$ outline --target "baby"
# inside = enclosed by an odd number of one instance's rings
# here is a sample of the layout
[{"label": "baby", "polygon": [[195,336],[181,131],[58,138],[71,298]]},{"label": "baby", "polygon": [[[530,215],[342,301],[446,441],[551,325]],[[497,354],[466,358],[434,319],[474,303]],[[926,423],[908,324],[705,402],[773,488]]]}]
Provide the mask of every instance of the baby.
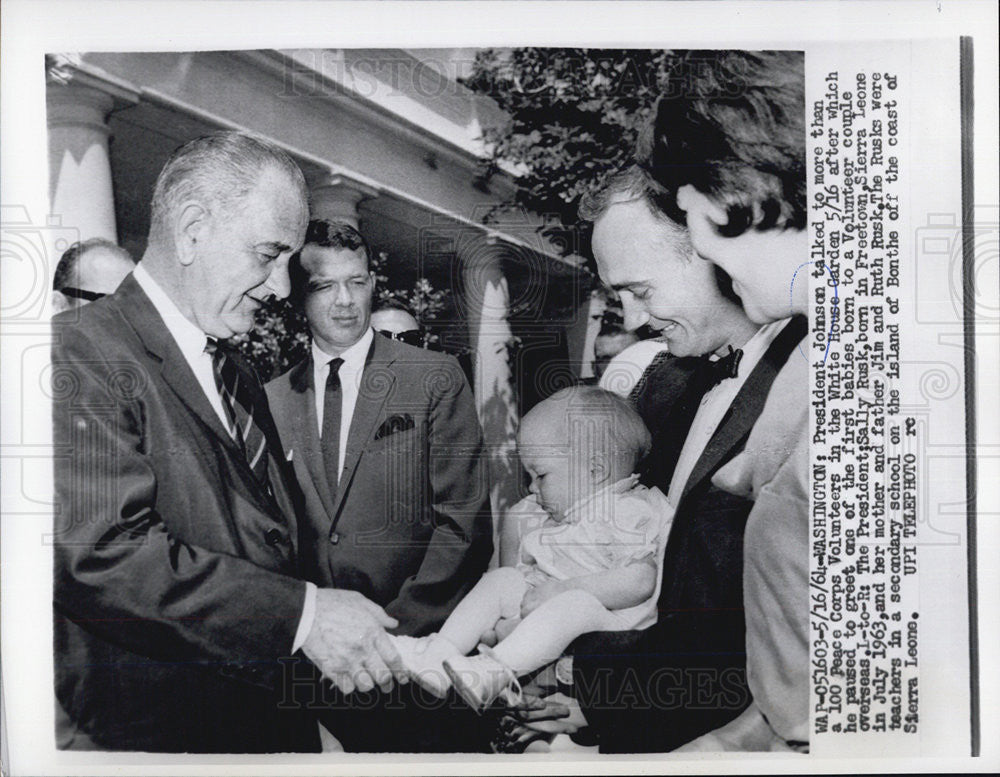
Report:
[{"label": "baby", "polygon": [[[531,479],[530,492],[543,512],[534,523],[541,524],[527,532],[511,513],[501,528],[501,562],[508,564],[487,573],[457,606],[438,633],[423,638],[393,637],[412,678],[432,694],[443,697],[452,685],[468,704],[480,712],[524,675],[555,661],[575,638],[591,631],[615,631],[646,628],[655,623],[664,543],[674,514],[662,492],[639,485],[633,470],[650,449],[650,435],[638,414],[624,399],[596,387],[578,386],[563,390],[537,405],[522,421],[518,437],[519,458]],[[480,644],[478,656],[466,656],[491,632],[504,637],[493,649]],[[519,554],[510,554],[509,543],[519,540]]]}]

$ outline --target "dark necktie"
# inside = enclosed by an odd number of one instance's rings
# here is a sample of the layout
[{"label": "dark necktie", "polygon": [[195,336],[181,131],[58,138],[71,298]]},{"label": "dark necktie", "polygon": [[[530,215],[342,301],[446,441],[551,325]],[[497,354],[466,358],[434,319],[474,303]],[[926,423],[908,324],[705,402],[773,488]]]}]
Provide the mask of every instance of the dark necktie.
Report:
[{"label": "dark necktie", "polygon": [[264,433],[254,418],[256,409],[254,405],[253,394],[245,378],[241,378],[239,371],[233,359],[227,356],[225,348],[210,338],[206,345],[205,351],[211,355],[215,381],[228,421],[228,430],[231,436],[242,448],[247,461],[256,479],[263,485],[268,486],[267,469],[266,440]]},{"label": "dark necktie", "polygon": [[339,370],[344,360],[340,358],[334,358],[329,363],[329,373],[326,381],[321,438],[321,448],[329,487],[332,493],[336,492],[338,486],[340,470],[339,452],[342,405],[342,390],[339,375]]}]

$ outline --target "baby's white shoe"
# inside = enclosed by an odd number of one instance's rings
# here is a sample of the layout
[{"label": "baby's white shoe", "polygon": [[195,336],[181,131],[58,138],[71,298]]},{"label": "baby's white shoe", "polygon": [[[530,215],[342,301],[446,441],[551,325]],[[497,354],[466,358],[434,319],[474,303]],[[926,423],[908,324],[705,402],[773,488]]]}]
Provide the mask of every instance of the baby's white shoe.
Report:
[{"label": "baby's white shoe", "polygon": [[479,654],[467,657],[459,655],[444,660],[444,669],[461,698],[478,713],[482,713],[501,695],[506,704],[511,705],[519,704],[521,700],[521,689],[515,672],[496,657],[492,650],[481,644]]},{"label": "baby's white shoe", "polygon": [[447,639],[436,633],[425,637],[393,636],[392,638],[407,671],[411,678],[424,689],[438,698],[444,698],[452,685],[443,667],[443,663],[446,659],[460,655],[459,649]]}]

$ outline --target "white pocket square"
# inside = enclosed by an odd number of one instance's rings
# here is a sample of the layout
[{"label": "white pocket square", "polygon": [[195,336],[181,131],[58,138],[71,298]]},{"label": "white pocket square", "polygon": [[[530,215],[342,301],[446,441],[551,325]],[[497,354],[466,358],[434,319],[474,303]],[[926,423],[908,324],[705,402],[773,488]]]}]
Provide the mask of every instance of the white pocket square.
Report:
[{"label": "white pocket square", "polygon": [[287,451],[285,458],[286,458],[286,462],[292,462],[293,460],[294,453],[294,449],[291,449]]}]

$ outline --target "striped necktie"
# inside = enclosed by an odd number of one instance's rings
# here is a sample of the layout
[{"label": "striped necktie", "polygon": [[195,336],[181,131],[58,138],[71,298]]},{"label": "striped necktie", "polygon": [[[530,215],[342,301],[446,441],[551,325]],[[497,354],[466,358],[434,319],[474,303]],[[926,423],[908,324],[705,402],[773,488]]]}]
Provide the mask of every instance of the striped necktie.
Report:
[{"label": "striped necktie", "polygon": [[204,350],[211,355],[216,386],[220,394],[228,421],[228,433],[242,447],[248,463],[257,481],[268,487],[266,444],[265,434],[254,419],[255,411],[252,392],[245,376],[241,378],[239,371],[234,360],[227,356],[225,348],[216,341],[209,339]]}]

